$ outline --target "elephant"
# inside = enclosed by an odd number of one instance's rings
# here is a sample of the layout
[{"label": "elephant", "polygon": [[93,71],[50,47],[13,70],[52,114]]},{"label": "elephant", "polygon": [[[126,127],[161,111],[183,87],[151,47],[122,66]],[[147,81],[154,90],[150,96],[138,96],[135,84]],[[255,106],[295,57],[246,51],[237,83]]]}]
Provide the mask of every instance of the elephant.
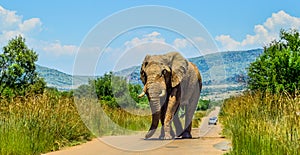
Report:
[{"label": "elephant", "polygon": [[[152,122],[150,128],[145,136],[145,140],[151,138],[155,132],[158,126],[160,120],[162,125],[159,139],[164,139],[169,140],[177,137],[186,138],[192,138],[191,131],[193,114],[196,110],[202,87],[202,80],[201,75],[196,65],[190,62],[177,52],[171,52],[161,55],[146,55],[143,61],[140,71],[140,78],[144,86],[142,91],[138,98],[147,95],[152,115]],[[183,109],[185,120],[183,128],[178,115],[179,108]],[[176,130],[176,136],[172,128],[171,122],[173,122]]]}]

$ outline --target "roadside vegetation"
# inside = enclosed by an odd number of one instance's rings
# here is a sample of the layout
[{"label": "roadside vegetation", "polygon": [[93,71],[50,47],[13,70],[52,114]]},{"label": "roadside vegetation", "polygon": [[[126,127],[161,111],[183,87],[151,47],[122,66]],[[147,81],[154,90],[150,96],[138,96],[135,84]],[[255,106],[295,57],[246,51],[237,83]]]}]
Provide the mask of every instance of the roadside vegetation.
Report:
[{"label": "roadside vegetation", "polygon": [[232,150],[228,154],[232,155],[239,154],[247,155],[258,154],[272,154],[281,155],[283,154],[296,155],[300,154],[300,96],[299,92],[300,84],[300,39],[299,32],[295,30],[282,30],[280,33],[280,40],[271,42],[269,46],[264,48],[264,52],[255,62],[251,63],[248,69],[249,81],[249,90],[240,96],[230,98],[225,100],[220,113],[221,120],[224,128],[223,133],[226,137],[231,139],[232,143]]},{"label": "roadside vegetation", "polygon": [[[0,154],[38,154],[58,150],[64,147],[78,144],[90,140],[96,136],[126,134],[123,129],[131,131],[137,131],[148,130],[151,123],[150,109],[146,97],[140,99],[136,96],[142,91],[141,85],[128,83],[125,78],[108,73],[94,80],[90,80],[87,85],[83,85],[74,90],[63,92],[59,91],[55,88],[49,88],[43,78],[39,77],[34,63],[38,60],[38,56],[34,50],[27,48],[24,37],[18,36],[9,41],[0,54],[0,140]],[[211,107],[211,101],[200,100],[198,106],[193,122],[194,127],[198,127],[202,118],[205,114],[204,111]]]},{"label": "roadside vegetation", "polygon": [[9,100],[1,98],[0,103],[0,154],[38,154],[49,151],[57,150],[63,147],[68,146],[75,145],[83,141],[90,140],[92,135],[82,122],[76,110],[73,100],[67,96],[57,95],[47,91],[42,94],[37,94],[15,97]]}]

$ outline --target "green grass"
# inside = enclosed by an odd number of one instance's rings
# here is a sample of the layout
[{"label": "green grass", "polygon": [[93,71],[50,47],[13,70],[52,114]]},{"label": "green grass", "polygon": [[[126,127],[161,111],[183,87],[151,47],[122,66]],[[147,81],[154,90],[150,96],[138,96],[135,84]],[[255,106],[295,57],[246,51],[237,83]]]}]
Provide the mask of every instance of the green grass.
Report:
[{"label": "green grass", "polygon": [[23,97],[18,97],[8,100],[0,98],[0,154],[38,154],[58,150],[64,147],[79,144],[91,139],[96,136],[111,135],[117,135],[128,134],[132,131],[136,131],[147,130],[151,123],[151,116],[148,115],[144,116],[138,115],[145,113],[145,110],[138,109],[132,114],[119,108],[111,108],[107,106],[102,106],[98,101],[94,101],[90,99],[79,99],[75,100],[71,97],[64,96],[57,94],[47,92],[41,95],[35,95]]},{"label": "green grass", "polygon": [[279,95],[263,94],[258,93],[256,94],[247,94],[237,97],[230,98],[225,101],[221,110],[220,118],[224,127],[223,134],[229,138],[231,138],[233,150],[229,154],[235,155],[236,154],[250,155],[254,154],[267,155],[271,154],[278,155],[286,154],[295,155],[300,154],[300,115],[296,112],[300,112],[300,96],[294,98],[284,94]]},{"label": "green grass", "polygon": [[82,122],[77,112],[72,99],[70,98],[53,95],[46,93],[45,94],[22,97],[15,98],[9,101],[0,98],[0,154],[37,154],[57,150],[63,147],[73,145],[77,143],[91,139],[92,135]]},{"label": "green grass", "polygon": [[[131,131],[147,131],[151,124],[151,112],[149,108],[143,109],[138,108],[125,110],[120,108],[112,108],[99,103],[99,101],[87,98],[75,98],[45,91],[47,92],[41,95],[29,95],[25,97],[18,97],[8,100],[0,98],[0,154],[39,154],[48,152],[58,150],[64,147],[76,145],[86,141],[90,140],[94,137],[100,137],[106,135],[121,135],[134,133]],[[202,118],[205,114],[205,112],[196,112],[193,122],[193,127],[198,127]]]},{"label": "green grass", "polygon": [[201,124],[201,119],[205,116],[207,115],[207,111],[196,111],[193,118],[192,123],[192,127],[195,128],[199,128]]}]

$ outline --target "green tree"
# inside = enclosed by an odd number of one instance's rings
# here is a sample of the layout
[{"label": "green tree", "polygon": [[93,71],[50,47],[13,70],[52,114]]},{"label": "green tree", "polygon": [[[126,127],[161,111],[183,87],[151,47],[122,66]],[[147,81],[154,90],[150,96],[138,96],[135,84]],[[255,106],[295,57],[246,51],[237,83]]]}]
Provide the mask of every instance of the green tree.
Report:
[{"label": "green tree", "polygon": [[8,96],[17,95],[24,95],[26,91],[42,92],[45,86],[45,83],[43,79],[39,78],[37,73],[35,70],[36,68],[35,63],[38,59],[36,52],[28,48],[25,43],[25,39],[21,36],[17,36],[9,41],[7,45],[3,47],[3,52],[0,56],[0,93]]},{"label": "green tree", "polygon": [[111,82],[113,75],[111,71],[110,73],[107,73],[93,81],[90,81],[90,85],[91,85],[96,88],[95,89],[97,95],[100,100],[104,100],[109,101],[113,98],[113,94]]},{"label": "green tree", "polygon": [[[147,99],[145,98],[140,99],[138,98],[138,94],[142,91],[142,87],[140,85],[136,84],[131,84],[127,82],[125,77],[118,76],[114,75],[111,71],[98,78],[94,80],[90,80],[88,85],[83,85],[79,87],[79,88],[75,90],[74,95],[78,97],[92,97],[88,95],[90,94],[94,94],[98,96],[97,97],[101,102],[101,103],[113,108],[126,107],[135,107],[140,106],[139,103],[144,104],[145,104]],[[145,106],[143,105],[143,107],[147,107]]]},{"label": "green tree", "polygon": [[206,100],[200,99],[198,102],[197,106],[197,110],[201,110],[204,111],[210,108],[211,106],[210,107],[211,101],[210,100]]},{"label": "green tree", "polygon": [[285,30],[281,30],[280,35],[280,40],[271,42],[269,46],[264,48],[264,52],[255,62],[251,63],[248,69],[248,74],[249,78],[248,85],[251,90],[258,90],[264,92],[278,93],[284,91],[285,91],[291,94],[294,94],[296,90],[300,88],[300,41],[299,32],[296,30],[291,30],[287,31]]}]

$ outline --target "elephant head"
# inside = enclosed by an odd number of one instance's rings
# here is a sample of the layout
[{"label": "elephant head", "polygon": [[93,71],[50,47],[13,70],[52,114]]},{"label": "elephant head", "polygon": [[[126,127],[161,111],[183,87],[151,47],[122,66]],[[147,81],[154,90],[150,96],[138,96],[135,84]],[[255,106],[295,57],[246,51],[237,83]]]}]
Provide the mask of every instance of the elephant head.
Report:
[{"label": "elephant head", "polygon": [[141,79],[144,85],[143,92],[138,96],[141,97],[146,94],[148,98],[150,105],[152,113],[152,123],[148,133],[147,132],[146,138],[150,138],[154,133],[157,127],[162,114],[161,110],[163,105],[164,106],[168,98],[168,96],[174,87],[178,86],[183,79],[186,73],[188,65],[188,61],[182,56],[177,52],[172,52],[162,55],[147,55],[144,60],[140,71]]}]

